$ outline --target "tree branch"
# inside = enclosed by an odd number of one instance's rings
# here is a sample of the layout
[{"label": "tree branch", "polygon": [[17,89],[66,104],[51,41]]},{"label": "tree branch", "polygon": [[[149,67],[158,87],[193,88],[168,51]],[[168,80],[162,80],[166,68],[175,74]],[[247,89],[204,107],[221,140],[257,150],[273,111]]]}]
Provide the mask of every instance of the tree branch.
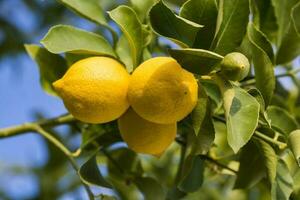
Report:
[{"label": "tree branch", "polygon": [[73,122],[77,120],[72,116],[70,115],[63,115],[55,118],[45,119],[29,123],[26,123],[19,125],[11,127],[0,129],[0,139],[2,138],[14,136],[24,133],[37,131],[36,130],[36,126],[41,126],[39,127],[45,128],[53,126],[55,126],[63,124],[68,124]]}]

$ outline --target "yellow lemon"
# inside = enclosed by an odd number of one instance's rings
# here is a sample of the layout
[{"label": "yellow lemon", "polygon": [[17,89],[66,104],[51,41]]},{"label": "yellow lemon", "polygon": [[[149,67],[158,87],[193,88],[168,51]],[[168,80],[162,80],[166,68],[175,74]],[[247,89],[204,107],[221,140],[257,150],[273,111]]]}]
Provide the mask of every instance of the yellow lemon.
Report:
[{"label": "yellow lemon", "polygon": [[183,69],[173,58],[167,57],[155,57],[157,58],[152,58],[146,61],[136,68],[131,77],[128,92],[128,98],[131,105],[138,114],[145,119],[155,123],[168,124],[180,121],[190,113],[196,105],[198,97],[198,84],[193,74]]},{"label": "yellow lemon", "polygon": [[176,123],[168,124],[161,124],[153,123],[142,118],[137,114],[136,114],[132,108],[129,108],[125,114],[121,116],[118,120],[118,125],[121,135],[123,139],[128,145],[131,149],[139,153],[143,153],[147,154],[156,155],[157,156],[163,153],[172,142],[176,135],[177,127]]},{"label": "yellow lemon", "polygon": [[91,57],[79,61],[72,65],[63,77],[59,80],[53,83],[54,88],[63,100],[66,107],[74,117],[84,122],[91,123],[105,123],[116,119],[122,115],[126,111],[129,106],[127,98],[127,94],[130,76],[122,65],[114,59],[106,57]]}]

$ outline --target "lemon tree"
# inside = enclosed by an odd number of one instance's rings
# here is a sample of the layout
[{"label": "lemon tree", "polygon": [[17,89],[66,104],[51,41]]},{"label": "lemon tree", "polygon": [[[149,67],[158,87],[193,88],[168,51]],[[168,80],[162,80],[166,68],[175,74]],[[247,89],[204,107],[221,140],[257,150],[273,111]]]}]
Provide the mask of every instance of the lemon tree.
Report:
[{"label": "lemon tree", "polygon": [[[300,81],[299,77],[300,33],[300,0],[182,0],[130,0],[126,1],[84,0],[57,0],[74,13],[96,24],[97,29],[92,32],[68,25],[60,24],[51,27],[39,44],[25,44],[26,51],[39,67],[41,87],[50,95],[56,96],[58,101],[62,101],[69,112],[57,117],[0,129],[0,138],[10,137],[34,131],[43,136],[70,162],[86,193],[86,199],[162,200],[235,199],[264,199],[279,200],[300,199],[300,113]],[[68,125],[73,136],[81,136],[81,143],[75,152],[70,151],[64,141],[58,140],[53,128],[60,125]],[[92,190],[91,186],[99,188],[101,195]]]}]

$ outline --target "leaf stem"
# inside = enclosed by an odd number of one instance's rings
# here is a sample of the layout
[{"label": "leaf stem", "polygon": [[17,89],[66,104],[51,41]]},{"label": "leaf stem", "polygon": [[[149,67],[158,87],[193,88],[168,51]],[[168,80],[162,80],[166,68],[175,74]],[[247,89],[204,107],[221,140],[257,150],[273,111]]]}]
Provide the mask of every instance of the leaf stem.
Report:
[{"label": "leaf stem", "polygon": [[214,164],[224,169],[226,169],[236,174],[237,174],[237,171],[231,168],[226,165],[225,165],[210,157],[206,155],[201,155],[201,158]]},{"label": "leaf stem", "polygon": [[286,148],[287,144],[283,142],[277,141],[276,139],[272,138],[271,138],[267,136],[262,133],[258,132],[260,131],[255,131],[254,136],[255,136],[266,141],[278,146],[281,150],[282,149]]}]

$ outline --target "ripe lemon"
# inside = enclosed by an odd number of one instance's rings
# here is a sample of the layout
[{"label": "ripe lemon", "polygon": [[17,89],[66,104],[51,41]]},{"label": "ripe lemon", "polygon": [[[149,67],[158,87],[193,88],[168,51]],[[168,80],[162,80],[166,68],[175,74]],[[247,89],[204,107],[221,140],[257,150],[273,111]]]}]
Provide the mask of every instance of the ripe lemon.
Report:
[{"label": "ripe lemon", "polygon": [[126,111],[129,106],[127,98],[127,94],[130,76],[122,65],[114,59],[106,57],[91,57],[79,61],[72,65],[63,77],[59,80],[53,83],[54,88],[62,98],[66,107],[74,117],[84,122],[91,123],[105,123],[116,119],[122,115]]},{"label": "ripe lemon", "polygon": [[152,58],[146,61],[136,68],[131,77],[128,92],[128,97],[130,104],[137,113],[138,114],[145,119],[155,123],[168,124],[179,121],[188,115],[196,105],[198,97],[198,84],[193,74],[183,69],[173,58],[167,57],[155,57],[157,58]]},{"label": "ripe lemon", "polygon": [[249,61],[246,56],[238,52],[232,52],[234,53],[230,53],[225,56],[221,63],[221,73],[229,80],[235,81],[239,81],[245,78],[248,74],[250,69],[250,65]]},{"label": "ripe lemon", "polygon": [[176,123],[168,124],[159,124],[153,123],[144,119],[134,112],[133,108],[129,108],[125,114],[121,116],[118,120],[118,125],[121,135],[123,139],[128,145],[131,149],[139,153],[143,153],[148,154],[155,155],[157,156],[162,154],[172,142],[176,135],[177,127]]}]

